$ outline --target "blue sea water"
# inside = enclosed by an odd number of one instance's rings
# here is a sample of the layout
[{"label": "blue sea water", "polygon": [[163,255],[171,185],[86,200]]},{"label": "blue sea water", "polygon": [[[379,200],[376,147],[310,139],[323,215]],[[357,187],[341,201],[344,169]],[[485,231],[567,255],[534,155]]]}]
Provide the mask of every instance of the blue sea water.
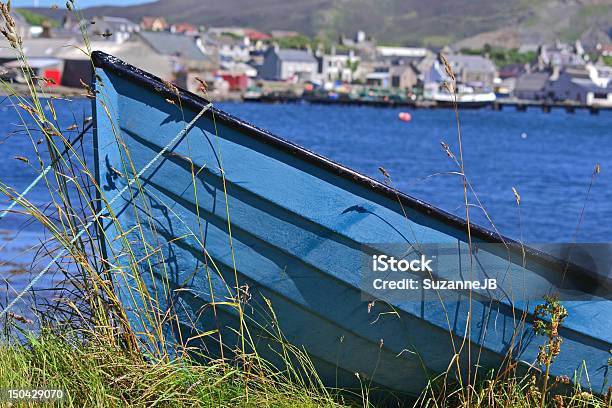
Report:
[{"label": "blue sea water", "polygon": [[[48,259],[41,255],[43,246],[52,250],[47,241],[50,237],[38,223],[18,212],[24,210],[17,206],[12,212],[0,220],[0,305],[4,306],[27,285],[31,278],[45,266]],[[16,108],[8,98],[0,98],[0,184],[4,189],[9,188],[13,189],[13,194],[17,194],[25,189],[36,177],[41,169],[34,149],[39,149],[42,157],[49,158],[44,143],[37,144],[41,137],[41,133],[30,118],[28,113],[20,108]],[[66,137],[72,140],[78,135],[79,129],[67,130],[75,123],[82,124],[85,118],[91,115],[90,103],[84,99],[71,101],[57,100],[53,102],[55,108],[56,123],[63,130]],[[43,181],[25,197],[28,201],[49,213],[50,196]],[[34,288],[53,288],[63,278],[62,274],[54,270],[43,277]],[[92,156],[92,134],[86,136],[82,157],[91,162]],[[0,193],[0,212],[8,207],[9,201],[5,194]],[[18,306],[14,312],[27,313],[27,302]],[[47,107],[47,118],[53,118],[53,111]],[[49,297],[54,296],[48,291]]]},{"label": "blue sea water", "polygon": [[[466,174],[482,205],[501,234],[528,242],[611,242],[612,236],[612,112],[603,111],[597,116],[581,110],[572,115],[558,109],[547,114],[535,109],[520,113],[509,109],[501,112],[489,110],[460,111],[462,149]],[[413,110],[411,122],[398,121],[399,109],[288,104],[284,105],[221,103],[219,107],[262,128],[369,176],[383,181],[380,166],[389,173],[396,188],[459,216],[465,216],[462,178],[453,173],[460,169],[441,147],[441,142],[447,143],[456,158],[460,153],[455,115],[451,110]],[[33,150],[40,135],[33,131],[30,137],[9,102],[5,99],[0,105],[0,181],[20,192],[36,176],[38,167]],[[36,252],[31,248],[46,238],[41,230],[21,216],[12,215],[0,220],[0,270],[2,287],[8,280],[11,292],[25,286],[31,275],[19,271],[28,270]],[[89,100],[55,101],[58,124],[64,129],[90,115]],[[474,195],[470,193],[470,216],[473,222],[492,228]],[[37,188],[27,197],[34,203],[43,204],[49,200],[45,188]],[[91,134],[84,139],[85,159],[91,162]],[[51,286],[53,277],[48,277],[39,286]],[[520,195],[520,210],[513,192],[513,186]],[[0,210],[6,207],[7,199],[0,196]],[[14,158],[16,156],[29,157],[30,164]],[[593,176],[595,165],[600,164],[601,172]]]},{"label": "blue sea water", "polygon": [[[572,242],[578,228],[576,239],[583,242],[610,242],[612,238],[612,111],[606,111],[594,116],[583,110],[570,115],[563,110],[554,110],[548,114],[536,109],[520,113],[511,108],[500,112],[485,109],[459,111],[465,172],[480,201],[501,233],[528,243]],[[450,110],[413,110],[411,122],[398,121],[399,110],[364,107],[336,107],[312,105],[221,104],[222,108],[263,128],[367,175],[383,181],[379,167],[386,169],[398,189],[459,216],[465,217],[463,183],[459,176],[448,173],[460,170],[442,148],[440,142],[446,142],[455,156],[460,156],[455,113]],[[470,217],[477,223],[492,228],[480,208],[470,206]],[[601,165],[601,172],[595,178],[587,200],[587,193],[596,163]],[[520,195],[520,214],[513,191],[513,186]],[[477,205],[475,197],[471,194],[469,203]],[[584,207],[584,214],[579,225],[580,215]]]}]

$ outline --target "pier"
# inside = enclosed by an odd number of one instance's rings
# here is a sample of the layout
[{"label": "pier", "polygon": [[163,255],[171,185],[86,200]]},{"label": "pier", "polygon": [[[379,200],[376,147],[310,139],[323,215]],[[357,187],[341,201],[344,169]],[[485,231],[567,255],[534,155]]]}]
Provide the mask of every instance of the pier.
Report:
[{"label": "pier", "polygon": [[[449,109],[448,104],[440,105],[434,101],[424,100],[399,100],[334,98],[307,96],[265,95],[258,98],[247,99],[244,101],[268,103],[304,103],[324,105],[365,106],[384,108],[436,109]],[[463,106],[459,104],[458,108],[480,109],[489,108],[495,111],[500,111],[513,108],[517,111],[524,112],[528,109],[538,109],[545,113],[549,113],[554,109],[562,109],[571,115],[578,110],[586,110],[595,116],[602,110],[611,110],[612,106],[596,105],[589,105],[572,102],[524,100],[513,98],[502,98],[490,103],[478,105]]]},{"label": "pier", "polygon": [[563,101],[544,101],[528,100],[512,98],[497,99],[492,105],[492,108],[497,111],[510,108],[515,108],[518,112],[523,112],[530,108],[540,109],[543,113],[550,113],[552,109],[563,109],[568,113],[573,114],[577,110],[587,110],[594,115],[598,114],[600,110],[608,110],[612,109],[612,106],[596,105],[588,105],[575,102]]}]

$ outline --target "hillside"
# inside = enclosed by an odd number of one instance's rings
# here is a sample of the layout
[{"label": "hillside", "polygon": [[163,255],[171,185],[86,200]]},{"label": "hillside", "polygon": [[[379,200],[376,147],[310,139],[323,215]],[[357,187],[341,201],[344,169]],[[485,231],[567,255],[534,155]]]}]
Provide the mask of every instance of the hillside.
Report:
[{"label": "hillside", "polygon": [[[144,15],[164,16],[170,22],[183,21],[206,26],[247,26],[266,31],[274,29],[293,30],[312,36],[321,36],[332,40],[341,34],[352,35],[358,29],[364,30],[380,42],[391,44],[440,46],[467,39],[462,44],[467,46],[480,44],[484,41],[500,45],[513,46],[518,43],[548,41],[558,38],[569,42],[581,37],[589,43],[600,41],[608,35],[612,19],[612,0],[504,0],[500,1],[478,0],[341,0],[179,0],[159,0],[153,3],[126,7],[96,7],[85,9],[86,16],[103,15],[114,15],[127,17],[137,21]],[[36,9],[36,11],[57,18],[61,17],[62,10]]]}]

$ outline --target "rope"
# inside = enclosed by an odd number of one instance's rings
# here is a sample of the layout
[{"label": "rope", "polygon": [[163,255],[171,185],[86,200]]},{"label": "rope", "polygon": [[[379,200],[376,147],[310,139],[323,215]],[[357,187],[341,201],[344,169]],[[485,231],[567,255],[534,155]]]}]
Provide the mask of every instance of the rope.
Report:
[{"label": "rope", "polygon": [[[180,139],[192,129],[195,124],[213,104],[209,103],[174,137],[168,142],[164,148],[147,163],[133,178],[128,180],[127,184],[108,202],[107,206],[110,206],[138,179],[169,149]],[[26,292],[32,288],[41,277],[49,271],[53,264],[57,262],[61,257],[65,255],[69,247],[77,241],[97,220],[106,210],[102,209],[98,213],[94,215],[93,219],[74,236],[71,240],[47,265],[41,272],[36,275],[17,297],[0,312],[0,319],[21,299]]]},{"label": "rope", "polygon": [[61,157],[69,151],[71,146],[74,146],[92,126],[90,123],[74,140],[69,143],[69,144],[59,156],[54,160],[30,183],[16,199],[12,201],[10,205],[4,210],[0,212],[0,220],[14,208],[29,192],[33,188],[40,182],[52,168],[60,159]]}]

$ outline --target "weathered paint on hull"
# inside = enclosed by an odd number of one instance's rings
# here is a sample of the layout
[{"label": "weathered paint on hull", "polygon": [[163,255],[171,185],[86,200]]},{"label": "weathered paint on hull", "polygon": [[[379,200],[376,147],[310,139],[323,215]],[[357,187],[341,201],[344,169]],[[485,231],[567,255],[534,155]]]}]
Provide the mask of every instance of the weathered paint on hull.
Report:
[{"label": "weathered paint on hull", "polygon": [[[534,361],[542,340],[533,336],[528,324],[513,336],[521,308],[532,311],[533,305],[516,304],[514,310],[506,301],[496,302],[478,296],[470,303],[466,292],[455,292],[442,303],[431,298],[401,302],[376,302],[373,306],[363,299],[360,282],[364,250],[384,244],[412,242],[466,246],[466,224],[461,220],[243,122],[215,108],[203,116],[185,138],[141,177],[143,190],[133,188],[112,206],[120,224],[103,225],[109,238],[104,248],[110,263],[122,267],[133,261],[142,266],[145,285],[159,297],[159,309],[175,312],[181,324],[168,324],[168,338],[177,343],[185,342],[194,327],[201,333],[220,327],[224,344],[236,344],[237,314],[234,307],[219,305],[215,316],[208,302],[236,298],[234,269],[240,286],[248,285],[249,296],[241,292],[247,317],[274,331],[264,297],[270,301],[286,340],[308,351],[327,385],[360,386],[355,372],[382,387],[413,395],[420,393],[430,377],[447,370],[455,352],[450,339],[452,333],[457,348],[466,332],[466,317],[471,310],[471,364],[497,368],[513,344],[521,343],[512,355],[524,361]],[[135,170],[143,168],[208,102],[184,91],[176,92],[157,79],[102,53],[95,53],[98,99],[94,104],[97,176],[104,194],[108,200],[125,184],[123,158],[129,152]],[[603,387],[611,345],[612,302],[604,297],[565,303],[571,313],[560,333],[565,339],[552,375],[571,375],[586,362],[594,391]],[[515,280],[538,286],[555,274],[558,264],[541,253],[527,249],[527,268],[521,268],[520,246],[508,239]],[[135,280],[114,281],[137,331],[145,326],[134,309],[143,305],[131,299],[128,290]],[[498,243],[503,239],[481,228],[473,227],[472,232],[475,242]],[[254,328],[252,333],[266,357],[273,359],[262,331]],[[215,335],[192,342],[216,354]],[[118,255],[125,251],[125,241],[118,237],[126,237],[134,242],[135,260]],[[461,355],[461,366],[468,369],[467,345]],[[492,252],[488,257],[507,261],[507,255]],[[163,280],[173,289],[169,294],[160,289]],[[231,246],[226,206],[231,220]],[[150,242],[148,248],[137,242]],[[212,261],[221,273],[213,271]]]}]

